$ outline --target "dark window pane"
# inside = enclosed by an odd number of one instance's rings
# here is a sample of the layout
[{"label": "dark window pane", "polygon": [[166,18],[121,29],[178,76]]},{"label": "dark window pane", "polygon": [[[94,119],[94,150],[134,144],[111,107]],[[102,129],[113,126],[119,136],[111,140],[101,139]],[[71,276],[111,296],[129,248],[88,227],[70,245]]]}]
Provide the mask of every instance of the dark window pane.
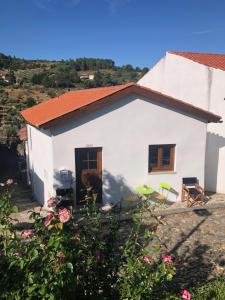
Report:
[{"label": "dark window pane", "polygon": [[165,167],[170,166],[170,160],[171,146],[163,146],[162,151],[162,166]]},{"label": "dark window pane", "polygon": [[87,153],[88,155],[88,151],[85,149],[80,149],[79,152],[79,159],[82,160],[87,160],[88,158]]},{"label": "dark window pane", "polygon": [[89,160],[97,160],[97,149],[90,149],[89,152]]},{"label": "dark window pane", "polygon": [[88,169],[88,161],[81,161],[81,168],[84,169]]},{"label": "dark window pane", "polygon": [[89,161],[89,169],[97,169],[97,161]]},{"label": "dark window pane", "polygon": [[150,168],[157,167],[158,159],[158,146],[150,146],[149,149],[149,166]]}]

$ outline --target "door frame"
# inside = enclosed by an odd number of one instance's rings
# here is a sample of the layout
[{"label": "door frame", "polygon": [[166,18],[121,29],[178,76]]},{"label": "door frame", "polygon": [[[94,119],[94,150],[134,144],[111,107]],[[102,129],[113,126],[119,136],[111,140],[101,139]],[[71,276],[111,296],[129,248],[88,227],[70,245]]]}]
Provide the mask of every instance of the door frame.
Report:
[{"label": "door frame", "polygon": [[78,151],[84,149],[82,150],[91,149],[95,149],[100,150],[97,154],[97,168],[99,176],[99,177],[101,180],[101,193],[100,200],[98,203],[102,204],[103,203],[102,196],[103,192],[102,173],[102,167],[103,151],[103,147],[100,147],[89,146],[85,147],[78,147],[74,148],[75,167],[75,205],[78,206],[79,206],[83,204],[79,203],[78,196],[78,187],[79,181],[78,183],[79,175],[79,171],[80,171],[78,167],[77,160],[78,158],[76,154],[76,150]]}]

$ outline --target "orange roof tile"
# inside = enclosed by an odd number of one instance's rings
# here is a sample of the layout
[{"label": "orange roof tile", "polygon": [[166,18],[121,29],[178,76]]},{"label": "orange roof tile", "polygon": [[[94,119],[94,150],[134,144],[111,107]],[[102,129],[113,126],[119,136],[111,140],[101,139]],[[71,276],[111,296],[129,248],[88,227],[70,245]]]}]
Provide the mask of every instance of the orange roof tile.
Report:
[{"label": "orange roof tile", "polygon": [[131,83],[127,83],[129,84],[122,85],[99,88],[89,89],[80,90],[67,92],[59,96],[46,101],[27,109],[23,110],[21,113],[24,118],[30,123],[36,126],[39,126],[62,115],[64,115],[87,105],[105,97],[112,94],[117,92],[131,85]]},{"label": "orange roof tile", "polygon": [[211,67],[219,69],[225,71],[225,54],[215,54],[203,53],[185,52],[170,51],[169,53],[173,54],[178,55],[191,60],[198,63]]},{"label": "orange roof tile", "polygon": [[99,108],[102,104],[109,103],[129,94],[138,94],[149,98],[153,101],[166,104],[168,106],[172,107],[199,117],[210,122],[218,122],[221,118],[221,117],[180,100],[174,98],[131,82],[123,85],[100,88],[95,88],[68,92],[59,96],[22,111],[21,113],[25,120],[32,125],[39,127],[47,127],[60,119],[67,117],[74,113],[83,109],[86,113],[91,107]]}]

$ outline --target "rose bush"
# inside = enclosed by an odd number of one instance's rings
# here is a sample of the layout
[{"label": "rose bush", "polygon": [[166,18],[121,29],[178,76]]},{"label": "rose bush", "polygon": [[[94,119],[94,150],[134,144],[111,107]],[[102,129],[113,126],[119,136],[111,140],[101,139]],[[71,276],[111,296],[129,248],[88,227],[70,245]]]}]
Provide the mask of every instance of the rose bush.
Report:
[{"label": "rose bush", "polygon": [[144,232],[141,218],[142,212],[134,216],[127,225],[120,222],[120,215],[111,213],[103,217],[95,207],[95,203],[90,201],[79,211],[72,211],[68,208],[57,208],[58,199],[52,198],[49,202],[49,206],[54,209],[44,218],[38,212],[32,212],[30,216],[34,221],[33,228],[24,230],[20,235],[15,233],[10,217],[13,210],[10,204],[10,193],[5,190],[0,194],[0,222],[1,226],[0,237],[0,299],[78,299],[136,299],[151,299],[161,292],[172,279],[175,273],[175,269],[171,257],[165,256],[160,262],[151,257],[146,247],[156,233],[146,226]]}]

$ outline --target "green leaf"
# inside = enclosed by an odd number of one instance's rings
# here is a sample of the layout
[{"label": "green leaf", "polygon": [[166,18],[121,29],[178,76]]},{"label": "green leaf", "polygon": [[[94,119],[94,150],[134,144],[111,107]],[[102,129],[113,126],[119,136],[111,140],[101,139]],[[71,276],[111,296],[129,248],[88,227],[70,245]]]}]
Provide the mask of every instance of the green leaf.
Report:
[{"label": "green leaf", "polygon": [[173,277],[173,275],[171,274],[167,274],[166,279],[169,281],[171,281]]},{"label": "green leaf", "polygon": [[70,269],[71,272],[73,272],[73,267],[72,262],[71,264],[70,262],[66,264],[67,268]]},{"label": "green leaf", "polygon": [[28,287],[27,292],[29,295],[32,294],[35,289],[36,289],[36,285],[32,285],[34,286]]},{"label": "green leaf", "polygon": [[17,206],[13,206],[11,209],[11,212],[14,213],[18,213],[18,207]]}]

